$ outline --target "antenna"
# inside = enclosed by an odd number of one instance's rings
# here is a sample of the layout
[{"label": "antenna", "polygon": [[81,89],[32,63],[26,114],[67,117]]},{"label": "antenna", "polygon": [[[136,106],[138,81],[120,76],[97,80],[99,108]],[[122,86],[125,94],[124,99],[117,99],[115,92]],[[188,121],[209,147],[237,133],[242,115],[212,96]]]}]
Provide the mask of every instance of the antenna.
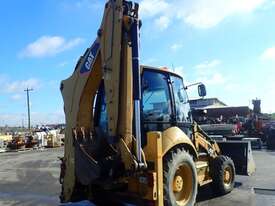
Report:
[{"label": "antenna", "polygon": [[175,72],[174,64],[172,62],[172,71]]}]

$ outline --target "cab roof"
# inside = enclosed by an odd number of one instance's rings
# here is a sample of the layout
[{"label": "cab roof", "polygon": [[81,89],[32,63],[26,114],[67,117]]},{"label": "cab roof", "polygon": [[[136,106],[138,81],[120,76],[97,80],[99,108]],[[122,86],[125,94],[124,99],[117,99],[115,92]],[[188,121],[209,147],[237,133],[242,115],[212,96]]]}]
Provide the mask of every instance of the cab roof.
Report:
[{"label": "cab roof", "polygon": [[181,78],[183,78],[181,75],[175,72],[170,70],[169,68],[165,67],[155,67],[146,65],[142,65],[140,66],[141,68],[141,73],[144,69],[156,71],[160,71],[172,74]]}]

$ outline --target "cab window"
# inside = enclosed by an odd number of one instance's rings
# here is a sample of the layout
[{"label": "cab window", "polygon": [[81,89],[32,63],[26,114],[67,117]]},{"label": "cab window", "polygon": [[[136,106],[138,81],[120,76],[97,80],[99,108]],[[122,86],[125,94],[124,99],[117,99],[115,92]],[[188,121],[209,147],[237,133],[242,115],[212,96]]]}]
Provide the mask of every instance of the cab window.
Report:
[{"label": "cab window", "polygon": [[172,74],[171,78],[173,89],[175,103],[176,119],[177,122],[191,122],[191,116],[189,103],[187,94],[184,88],[183,80],[180,77],[174,76]]},{"label": "cab window", "polygon": [[149,71],[144,71],[142,81],[142,108],[144,131],[162,131],[170,126],[171,110],[171,106],[169,89],[167,81],[168,77],[164,73]]}]

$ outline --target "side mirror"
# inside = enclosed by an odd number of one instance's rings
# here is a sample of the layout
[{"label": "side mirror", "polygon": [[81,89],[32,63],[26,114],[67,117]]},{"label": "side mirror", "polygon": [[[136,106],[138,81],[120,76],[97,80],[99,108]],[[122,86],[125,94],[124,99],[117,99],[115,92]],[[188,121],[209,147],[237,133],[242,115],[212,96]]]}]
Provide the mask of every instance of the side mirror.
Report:
[{"label": "side mirror", "polygon": [[198,93],[200,97],[205,97],[206,95],[206,88],[204,84],[200,84],[199,86],[198,84]]}]

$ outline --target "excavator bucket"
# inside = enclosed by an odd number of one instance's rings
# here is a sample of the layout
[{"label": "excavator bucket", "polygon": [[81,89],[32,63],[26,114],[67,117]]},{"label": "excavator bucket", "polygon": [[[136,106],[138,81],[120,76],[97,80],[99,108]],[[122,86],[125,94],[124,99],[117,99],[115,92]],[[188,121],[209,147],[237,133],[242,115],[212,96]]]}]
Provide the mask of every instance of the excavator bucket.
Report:
[{"label": "excavator bucket", "polygon": [[250,141],[216,141],[220,147],[221,151],[222,154],[230,157],[233,161],[235,166],[236,174],[241,175],[246,175],[250,176],[251,175],[255,172],[256,168],[252,153],[251,145]]}]

